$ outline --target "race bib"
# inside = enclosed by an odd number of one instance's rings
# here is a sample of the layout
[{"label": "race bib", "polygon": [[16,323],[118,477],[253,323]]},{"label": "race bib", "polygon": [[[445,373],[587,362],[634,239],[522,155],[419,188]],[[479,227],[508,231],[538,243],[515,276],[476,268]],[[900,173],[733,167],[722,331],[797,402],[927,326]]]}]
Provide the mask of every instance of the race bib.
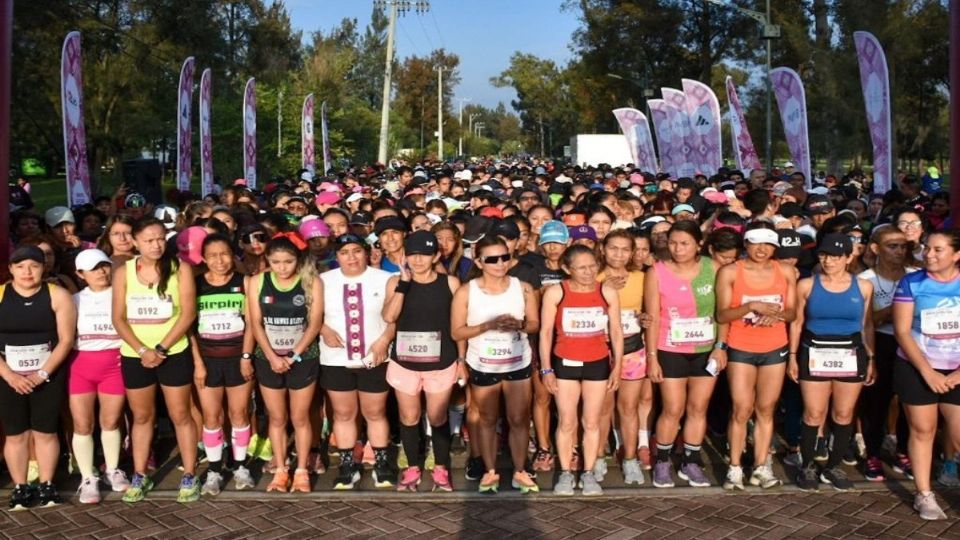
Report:
[{"label": "race bib", "polygon": [[480,363],[493,366],[502,366],[521,363],[523,360],[523,346],[521,334],[517,332],[504,333],[500,332],[496,333],[492,332],[488,332],[481,337],[481,345],[479,355],[479,359]]},{"label": "race bib", "polygon": [[28,345],[24,346],[6,345],[5,350],[5,355],[7,364],[14,372],[21,373],[31,373],[39,370],[46,361],[50,355],[50,349],[49,344],[41,344],[39,345]]},{"label": "race bib", "polygon": [[399,361],[415,363],[431,363],[440,361],[441,349],[441,335],[440,331],[428,332],[398,331],[396,341],[396,354]]},{"label": "race bib", "polygon": [[921,310],[921,331],[923,335],[933,339],[951,339],[960,337],[960,306],[955,306],[951,307],[945,307]]},{"label": "race bib", "polygon": [[[741,306],[753,302],[773,303],[778,304],[782,307],[783,303],[782,297],[778,293],[773,295],[743,295],[741,298]],[[759,318],[757,314],[751,311],[742,318],[749,322],[753,322]]]},{"label": "race bib", "polygon": [[621,321],[621,325],[624,336],[632,336],[641,332],[641,327],[638,314],[633,310],[624,309],[620,311]]},{"label": "race bib", "polygon": [[303,336],[305,328],[301,326],[278,325],[266,324],[264,325],[268,340],[272,349],[279,355],[285,354],[293,349]]},{"label": "race bib", "polygon": [[77,337],[78,341],[104,340],[117,340],[119,337],[112,323],[111,314],[108,310],[94,313],[85,312],[78,318],[77,327]]},{"label": "race bib", "polygon": [[245,322],[241,313],[236,310],[224,309],[226,310],[207,310],[201,311],[198,315],[198,333],[202,338],[210,340],[224,340],[243,336],[245,327]]},{"label": "race bib", "polygon": [[697,318],[686,318],[672,319],[670,322],[670,337],[669,341],[674,344],[700,344],[714,341],[715,337],[713,321],[711,317],[701,317]]},{"label": "race bib", "polygon": [[601,335],[605,333],[607,328],[607,315],[602,307],[564,307],[562,310],[562,329],[565,334],[572,337],[583,337]]},{"label": "race bib", "polygon": [[168,297],[162,298],[154,294],[133,294],[128,297],[127,302],[127,317],[130,324],[161,324],[166,322],[173,317],[173,305],[172,298]]},{"label": "race bib", "polygon": [[858,373],[858,366],[856,349],[809,347],[809,371],[812,376],[821,377],[856,377]]}]

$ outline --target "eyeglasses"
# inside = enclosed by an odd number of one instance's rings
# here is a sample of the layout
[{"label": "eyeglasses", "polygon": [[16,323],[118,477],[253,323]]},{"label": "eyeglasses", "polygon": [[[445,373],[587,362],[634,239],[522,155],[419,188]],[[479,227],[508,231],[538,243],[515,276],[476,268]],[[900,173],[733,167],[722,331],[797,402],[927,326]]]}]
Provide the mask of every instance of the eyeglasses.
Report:
[{"label": "eyeglasses", "polygon": [[251,244],[256,241],[263,244],[266,240],[266,234],[262,232],[255,232],[253,233],[249,233],[242,236],[242,241],[247,244]]},{"label": "eyeglasses", "polygon": [[864,238],[860,236],[852,236],[854,235],[848,236],[848,238],[853,244],[860,244],[865,243],[865,238]]},{"label": "eyeglasses", "polygon": [[492,265],[497,263],[502,262],[506,263],[512,259],[512,256],[508,253],[504,253],[506,254],[491,256],[485,256],[480,259],[484,264],[488,264]]},{"label": "eyeglasses", "polygon": [[913,220],[909,221],[905,220],[897,221],[897,226],[900,228],[920,228],[922,225],[922,221],[918,220]]}]

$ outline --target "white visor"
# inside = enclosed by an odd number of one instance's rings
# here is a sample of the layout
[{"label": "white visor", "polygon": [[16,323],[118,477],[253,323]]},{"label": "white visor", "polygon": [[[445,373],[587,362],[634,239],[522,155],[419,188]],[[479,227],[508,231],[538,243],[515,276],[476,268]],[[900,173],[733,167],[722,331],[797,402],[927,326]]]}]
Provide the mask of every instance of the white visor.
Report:
[{"label": "white visor", "polygon": [[758,229],[753,229],[746,232],[744,236],[744,240],[749,243],[756,244],[762,244],[764,243],[773,245],[779,247],[779,236],[777,232],[773,230],[762,228]]}]

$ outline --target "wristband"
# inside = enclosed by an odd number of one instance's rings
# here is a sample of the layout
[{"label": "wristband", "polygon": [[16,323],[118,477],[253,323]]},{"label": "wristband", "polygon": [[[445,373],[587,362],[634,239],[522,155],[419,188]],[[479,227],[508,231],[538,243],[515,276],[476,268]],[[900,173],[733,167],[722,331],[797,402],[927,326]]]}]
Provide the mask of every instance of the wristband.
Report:
[{"label": "wristband", "polygon": [[540,369],[539,372],[541,376],[545,376],[549,374],[554,374],[555,372],[554,370],[550,368],[545,368],[547,369]]},{"label": "wristband", "polygon": [[395,292],[404,294],[408,293],[412,286],[411,282],[407,281],[399,280],[395,288]]},{"label": "wristband", "polygon": [[144,346],[140,346],[142,347],[138,349],[137,354],[137,355],[142,357],[142,356],[148,349],[148,347]]}]

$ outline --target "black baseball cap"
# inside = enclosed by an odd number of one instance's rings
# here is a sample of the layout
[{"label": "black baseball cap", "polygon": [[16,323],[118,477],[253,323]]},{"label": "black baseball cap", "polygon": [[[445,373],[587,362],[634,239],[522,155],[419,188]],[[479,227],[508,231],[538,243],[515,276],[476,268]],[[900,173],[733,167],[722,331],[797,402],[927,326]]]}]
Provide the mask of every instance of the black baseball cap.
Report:
[{"label": "black baseball cap", "polygon": [[402,232],[407,232],[407,225],[401,218],[391,215],[378,218],[374,224],[374,231],[378,236],[384,232],[390,230],[396,230]]},{"label": "black baseball cap", "polygon": [[811,215],[815,215],[828,213],[834,210],[833,204],[827,195],[812,194],[807,197],[804,207],[806,214]]},{"label": "black baseball cap", "polygon": [[514,240],[519,239],[521,232],[517,224],[511,220],[500,220],[493,226],[493,234],[500,237],[504,237],[510,240]]},{"label": "black baseball cap", "polygon": [[428,255],[435,255],[439,250],[437,238],[432,232],[419,230],[406,237],[404,243],[405,255],[423,254]]},{"label": "black baseball cap", "polygon": [[474,216],[469,219],[466,224],[463,236],[463,242],[470,244],[477,242],[491,232],[494,224],[492,219],[482,216]]},{"label": "black baseball cap", "polygon": [[780,204],[779,214],[785,218],[802,217],[803,213],[802,209],[798,203],[790,201]]},{"label": "black baseball cap", "polygon": [[350,244],[356,244],[365,248],[369,246],[361,236],[351,233],[345,233],[345,234],[338,236],[334,239],[335,249],[337,251]]},{"label": "black baseball cap", "polygon": [[359,211],[352,214],[349,221],[349,225],[369,225],[372,221],[372,216],[370,212],[364,211]]},{"label": "black baseball cap", "polygon": [[793,229],[780,229],[777,231],[779,238],[780,245],[775,252],[775,259],[783,259],[798,258],[803,251],[801,235]]},{"label": "black baseball cap", "polygon": [[850,255],[853,251],[853,245],[847,234],[841,233],[829,233],[822,238],[818,247],[817,253],[838,256],[843,256]]}]

